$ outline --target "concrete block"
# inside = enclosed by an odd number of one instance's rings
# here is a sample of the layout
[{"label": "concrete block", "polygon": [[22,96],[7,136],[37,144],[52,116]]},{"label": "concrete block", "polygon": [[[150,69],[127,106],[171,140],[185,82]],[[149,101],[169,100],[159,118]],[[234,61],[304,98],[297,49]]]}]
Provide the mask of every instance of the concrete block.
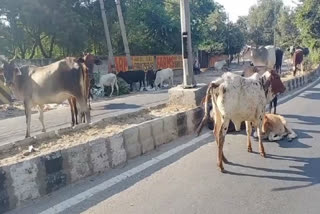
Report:
[{"label": "concrete block", "polygon": [[110,148],[110,163],[111,167],[114,167],[122,164],[126,162],[127,160],[127,154],[125,149],[124,140],[122,134],[119,134],[109,137],[109,141],[108,144]]},{"label": "concrete block", "polygon": [[152,133],[151,123],[149,122],[148,122],[141,124],[138,126],[139,132],[139,140],[142,147],[142,153],[144,154],[148,152],[153,150],[155,148],[155,144],[154,139]]},{"label": "concrete block", "polygon": [[204,113],[203,109],[200,107],[199,107],[193,110],[194,117],[193,115],[193,122],[195,127],[197,127],[200,123],[203,117]]},{"label": "concrete block", "polygon": [[131,159],[142,154],[142,147],[139,141],[139,132],[138,127],[135,126],[124,130],[123,133],[124,142],[127,155],[127,158]]},{"label": "concrete block", "polygon": [[187,117],[185,112],[182,112],[177,114],[177,129],[178,137],[179,137],[183,136],[187,134]]},{"label": "concrete block", "polygon": [[59,152],[54,152],[48,155],[46,155],[40,158],[41,164],[45,169],[45,175],[42,176],[45,177],[41,180],[45,183],[43,185],[45,189],[45,193],[43,194],[48,194],[61,188],[62,187],[66,186],[67,182],[67,175],[64,171],[63,164],[63,158],[60,150]]},{"label": "concrete block", "polygon": [[103,172],[107,171],[110,167],[109,159],[108,155],[107,146],[107,139],[105,138],[100,138],[89,142],[89,146],[91,149],[90,156],[90,160],[89,162],[93,171],[94,174]]},{"label": "concrete block", "polygon": [[57,135],[63,135],[69,133],[73,131],[73,128],[71,127],[65,127],[67,128],[62,128],[58,130],[57,131]]},{"label": "concrete block", "polygon": [[189,110],[191,111],[187,111],[186,114],[187,122],[186,120],[187,126],[187,134],[191,134],[195,132],[195,127],[196,129],[194,122],[194,110]]},{"label": "concrete block", "polygon": [[8,190],[7,185],[8,187],[7,183],[8,177],[7,179],[7,174],[1,167],[0,169],[0,213],[3,213],[9,210],[10,208],[10,199]]},{"label": "concrete block", "polygon": [[173,116],[168,116],[163,118],[164,126],[164,143],[168,143],[174,140],[178,137],[177,122],[177,115],[171,115]]},{"label": "concrete block", "polygon": [[91,173],[89,165],[89,148],[87,144],[83,144],[76,146],[63,151],[62,152],[62,157],[67,160],[67,164],[65,169],[69,174],[68,183],[70,182],[72,183],[85,177],[89,176]]},{"label": "concrete block", "polygon": [[165,143],[165,138],[164,127],[164,123],[163,119],[159,118],[159,119],[152,120],[151,123],[152,130],[152,134],[154,138],[154,140],[155,146],[159,146]]},{"label": "concrete block", "polygon": [[195,88],[187,89],[183,89],[181,85],[178,86],[173,88],[169,89],[169,105],[182,105],[186,107],[196,107],[200,105],[201,101],[205,95],[206,94],[207,86],[206,84],[197,84],[199,85]]},{"label": "concrete block", "polygon": [[22,202],[35,199],[39,197],[40,197],[40,195],[37,181],[38,171],[38,158],[34,158],[36,159],[27,160],[10,166],[10,175],[12,182],[13,189],[13,193],[17,201],[17,202],[16,206],[20,206],[21,202]]},{"label": "concrete block", "polygon": [[41,141],[52,138],[57,137],[57,135],[56,131],[49,131],[51,132],[46,132],[39,134],[33,137],[36,139],[34,140]]}]

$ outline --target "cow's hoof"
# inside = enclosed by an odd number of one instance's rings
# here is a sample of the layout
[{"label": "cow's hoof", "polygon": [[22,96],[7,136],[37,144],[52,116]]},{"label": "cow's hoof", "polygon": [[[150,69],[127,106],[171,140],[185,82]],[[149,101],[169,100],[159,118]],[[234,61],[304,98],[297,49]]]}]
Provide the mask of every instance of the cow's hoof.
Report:
[{"label": "cow's hoof", "polygon": [[224,172],[224,168],[222,164],[221,162],[221,164],[217,164],[218,168],[220,171],[220,172]]},{"label": "cow's hoof", "polygon": [[266,156],[265,152],[260,152],[260,155],[265,158]]},{"label": "cow's hoof", "polygon": [[252,153],[252,147],[248,147],[247,150],[249,153]]},{"label": "cow's hoof", "polygon": [[42,132],[46,132],[46,129],[42,129]]}]

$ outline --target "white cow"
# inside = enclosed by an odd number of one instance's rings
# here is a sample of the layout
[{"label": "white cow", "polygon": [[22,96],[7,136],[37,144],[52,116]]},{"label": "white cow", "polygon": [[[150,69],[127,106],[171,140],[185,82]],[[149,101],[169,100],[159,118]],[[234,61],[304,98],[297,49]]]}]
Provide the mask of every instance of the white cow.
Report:
[{"label": "white cow", "polygon": [[221,71],[224,65],[226,65],[226,61],[224,60],[219,61],[215,62],[214,67],[217,71]]},{"label": "white cow", "polygon": [[269,46],[261,47],[257,48],[249,46],[246,46],[242,52],[242,54],[241,54],[243,59],[250,59],[254,65],[255,66],[259,66],[266,67],[266,69],[273,69],[275,65],[276,61],[276,48],[273,46]]},{"label": "white cow", "polygon": [[202,128],[208,117],[208,106],[209,98],[211,98],[214,111],[214,133],[218,148],[218,166],[222,172],[224,170],[222,161],[227,162],[222,150],[229,123],[231,119],[234,124],[236,131],[240,131],[241,122],[246,121],[247,135],[247,142],[248,152],[252,151],[250,135],[251,137],[252,126],[257,127],[259,142],[259,146],[260,154],[265,158],[265,153],[262,141],[261,134],[266,104],[272,100],[276,94],[285,90],[285,88],[281,81],[279,75],[274,72],[266,72],[262,77],[257,73],[248,78],[245,78],[235,74],[227,72],[219,79],[210,83],[205,98],[205,112],[204,117],[197,131],[199,135]]},{"label": "white cow", "polygon": [[106,86],[106,87],[110,86],[111,88],[110,98],[112,95],[114,90],[114,86],[116,87],[117,91],[117,95],[119,95],[119,88],[117,82],[117,77],[116,75],[112,73],[107,73],[109,74],[105,74],[100,77],[100,80],[98,85],[96,86],[101,87]]},{"label": "white cow", "polygon": [[161,88],[162,86],[164,81],[168,81],[172,88],[173,84],[173,70],[170,68],[166,68],[161,70],[156,73],[156,78],[154,82],[156,91],[158,88],[159,83]]}]

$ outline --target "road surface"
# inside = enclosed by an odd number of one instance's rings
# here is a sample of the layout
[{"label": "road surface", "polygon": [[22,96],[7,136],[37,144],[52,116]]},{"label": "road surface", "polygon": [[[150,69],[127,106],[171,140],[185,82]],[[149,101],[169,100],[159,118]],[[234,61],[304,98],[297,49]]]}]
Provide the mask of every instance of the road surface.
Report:
[{"label": "road surface", "polygon": [[226,173],[220,173],[216,166],[216,147],[211,132],[204,132],[201,137],[188,136],[166,145],[147,155],[134,159],[122,168],[115,169],[102,175],[91,177],[76,184],[65,188],[32,203],[23,208],[14,210],[10,213],[71,213],[102,214],[106,213],[127,214],[139,214],[143,213],[162,214],[221,213],[254,214],[258,213],[297,214],[305,213],[312,214],[319,214],[320,182],[320,86],[318,82],[295,97],[279,105],[278,112],[284,116],[299,137],[291,142],[284,140],[280,142],[264,142],[267,158],[262,158],[258,152],[258,142],[253,142],[253,153],[248,153],[246,146],[246,136],[242,133],[231,134],[227,136],[224,151],[231,164],[225,165]]}]

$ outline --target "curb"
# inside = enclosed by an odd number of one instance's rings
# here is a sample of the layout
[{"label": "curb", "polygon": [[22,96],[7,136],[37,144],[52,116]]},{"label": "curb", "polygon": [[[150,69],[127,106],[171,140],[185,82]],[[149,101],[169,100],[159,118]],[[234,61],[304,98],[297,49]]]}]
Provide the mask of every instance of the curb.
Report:
[{"label": "curb", "polygon": [[106,172],[111,169],[126,163],[128,160],[149,152],[161,145],[168,143],[182,136],[193,133],[202,118],[202,108],[198,107],[186,112],[177,113],[166,117],[154,119],[126,129],[122,132],[113,136],[96,139],[80,145],[54,152],[17,163],[0,167],[0,213],[1,213],[20,206],[25,203],[51,193],[67,185],[78,181],[83,178],[96,174]]}]

